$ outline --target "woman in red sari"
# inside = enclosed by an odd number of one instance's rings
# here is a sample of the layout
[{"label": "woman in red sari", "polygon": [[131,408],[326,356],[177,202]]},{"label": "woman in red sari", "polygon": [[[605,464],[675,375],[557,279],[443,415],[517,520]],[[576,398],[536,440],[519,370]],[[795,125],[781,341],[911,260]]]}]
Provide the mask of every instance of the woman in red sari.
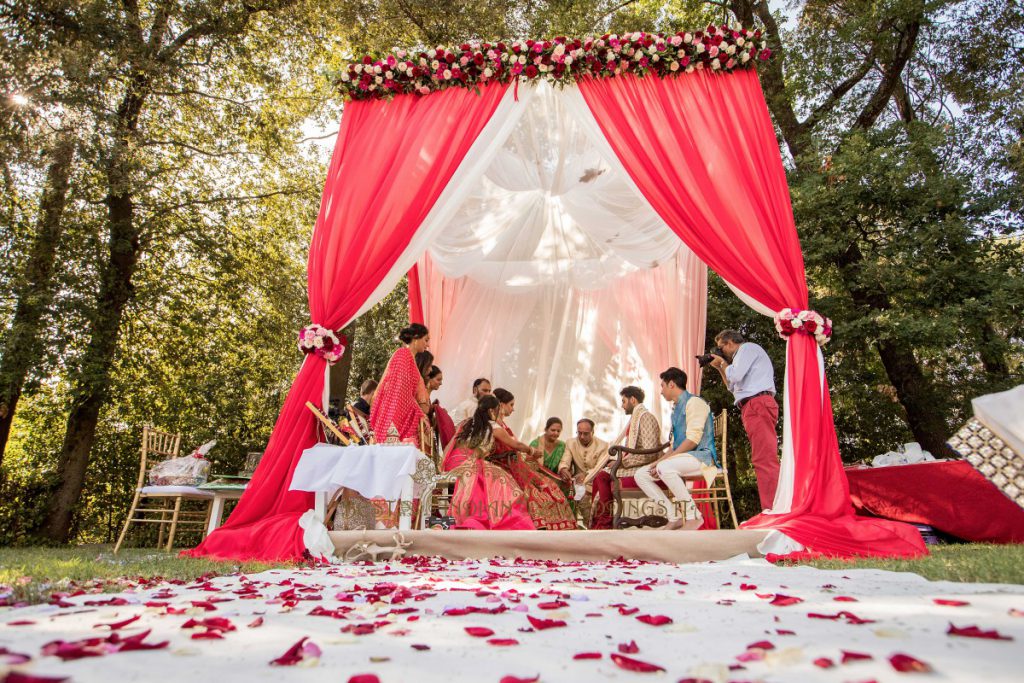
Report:
[{"label": "woman in red sari", "polygon": [[[558,475],[545,468],[542,463],[543,451],[520,443],[503,419],[513,414],[515,398],[509,391],[498,387],[492,394],[500,401],[495,439],[500,444],[496,449],[498,453],[517,451],[504,461],[507,469],[526,496],[527,507],[531,518],[537,529],[559,530],[576,529],[576,518],[561,487]],[[528,453],[528,457],[520,457],[518,452]]]},{"label": "woman in red sari", "polygon": [[[490,460],[499,444],[496,437],[505,437],[504,449],[510,438],[497,426],[498,400],[490,395],[482,397],[472,417],[461,424],[457,434],[447,449],[443,465],[444,469],[459,474],[451,504],[451,509],[458,528],[484,530],[531,530],[535,528],[527,509],[525,495],[512,476],[506,469]],[[528,446],[517,444],[522,448],[532,451]]]},{"label": "woman in red sari", "polygon": [[412,443],[419,447],[420,424],[429,411],[429,394],[415,360],[415,354],[426,350],[429,346],[429,330],[421,324],[414,323],[399,332],[399,338],[403,345],[394,352],[380,381],[371,409],[369,424],[378,443],[385,442],[389,430],[393,425],[402,441]]}]

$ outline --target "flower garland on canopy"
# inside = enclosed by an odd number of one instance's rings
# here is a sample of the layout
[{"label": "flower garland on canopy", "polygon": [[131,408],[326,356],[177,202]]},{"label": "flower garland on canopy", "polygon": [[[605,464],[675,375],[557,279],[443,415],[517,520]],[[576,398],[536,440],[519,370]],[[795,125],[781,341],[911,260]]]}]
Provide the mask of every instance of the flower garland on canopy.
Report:
[{"label": "flower garland on canopy", "polygon": [[781,338],[785,339],[798,332],[810,335],[814,337],[819,346],[824,346],[832,338],[832,321],[813,310],[799,310],[786,307],[774,315],[775,326]]},{"label": "flower garland on canopy", "polygon": [[311,324],[302,329],[298,338],[298,347],[305,354],[316,354],[325,360],[328,364],[332,365],[342,358],[348,340],[343,335],[339,338],[333,331],[317,324]]},{"label": "flower garland on canopy", "polygon": [[451,87],[474,88],[489,81],[508,82],[514,79],[523,82],[541,80],[564,85],[585,77],[604,78],[626,73],[665,76],[705,69],[717,72],[726,72],[753,67],[756,62],[766,60],[772,55],[760,30],[709,25],[705,30],[668,35],[637,32],[622,35],[606,34],[598,38],[572,39],[557,37],[551,40],[473,41],[450,47],[440,46],[422,51],[398,50],[377,59],[368,55],[329,76],[346,99],[379,99],[412,93],[424,95]]}]

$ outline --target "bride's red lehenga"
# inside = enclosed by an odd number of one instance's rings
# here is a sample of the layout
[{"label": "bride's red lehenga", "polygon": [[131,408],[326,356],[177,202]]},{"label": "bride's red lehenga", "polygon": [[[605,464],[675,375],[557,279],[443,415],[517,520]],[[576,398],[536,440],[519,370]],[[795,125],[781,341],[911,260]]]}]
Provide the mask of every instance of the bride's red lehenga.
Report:
[{"label": "bride's red lehenga", "polygon": [[[451,503],[452,514],[456,522],[456,528],[483,530],[535,530],[534,525],[527,511],[526,496],[508,471],[486,458],[493,454],[496,442],[492,436],[475,448],[470,447],[457,436],[451,442],[443,463],[444,470],[460,474]],[[495,423],[492,428],[499,428]]]},{"label": "bride's red lehenga", "polygon": [[[504,445],[495,440],[496,455],[507,455],[499,461],[512,477],[525,494],[527,509],[534,525],[537,529],[558,530],[576,529],[575,516],[553,473],[548,475],[524,459],[509,446]],[[499,422],[495,428],[502,429],[515,440],[516,436],[506,424]]]}]

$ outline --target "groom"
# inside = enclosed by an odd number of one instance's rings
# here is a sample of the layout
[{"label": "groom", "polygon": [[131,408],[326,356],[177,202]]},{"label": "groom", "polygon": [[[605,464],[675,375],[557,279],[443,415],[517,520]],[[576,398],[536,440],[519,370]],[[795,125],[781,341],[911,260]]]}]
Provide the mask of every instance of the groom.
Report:
[{"label": "groom", "polygon": [[[657,417],[643,405],[645,395],[642,389],[634,386],[627,386],[620,391],[621,405],[625,413],[630,416],[630,421],[623,433],[613,443],[618,444],[625,438],[625,447],[633,449],[654,449],[661,445],[661,428]],[[590,529],[611,529],[613,496],[612,491],[612,475],[608,469],[604,469],[595,477],[593,485],[594,511]],[[615,474],[620,479],[633,476],[638,469],[658,458],[658,454],[646,455],[624,454],[621,466]]]}]

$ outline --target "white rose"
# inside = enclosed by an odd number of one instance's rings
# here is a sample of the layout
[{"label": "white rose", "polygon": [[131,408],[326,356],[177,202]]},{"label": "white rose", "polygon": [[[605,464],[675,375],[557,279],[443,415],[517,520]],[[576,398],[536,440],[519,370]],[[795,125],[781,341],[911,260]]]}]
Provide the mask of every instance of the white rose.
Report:
[{"label": "white rose", "polygon": [[451,79],[452,75],[452,74],[451,70],[447,69],[446,68],[443,72],[443,78],[447,80],[447,79]]},{"label": "white rose", "polygon": [[677,72],[680,67],[679,62],[675,61],[672,61],[670,65],[670,70],[673,72]]},{"label": "white rose", "polygon": [[357,64],[356,63],[355,68],[356,73],[361,73],[363,70],[363,64]]},{"label": "white rose", "polygon": [[343,73],[341,76],[341,80],[344,82],[348,82],[350,81],[350,77],[347,73]]},{"label": "white rose", "polygon": [[693,37],[691,33],[688,32],[684,34],[683,38],[683,42],[687,44],[688,44],[692,43],[693,39]]},{"label": "white rose", "polygon": [[726,49],[726,53],[730,55],[731,55],[735,54],[736,50],[736,46],[734,45],[729,45]]},{"label": "white rose", "polygon": [[527,60],[527,59],[526,55],[519,55],[518,59],[518,63],[521,64],[525,64]]},{"label": "white rose", "polygon": [[631,40],[635,41],[639,41],[642,37],[642,34],[639,32],[634,32],[631,36]]},{"label": "white rose", "polygon": [[435,60],[431,62],[431,68],[433,71],[437,71],[440,67],[440,65],[439,61]]},{"label": "white rose", "polygon": [[703,53],[705,50],[704,44],[702,43],[697,43],[696,46],[696,53],[699,54]]},{"label": "white rose", "polygon": [[313,346],[316,348],[322,348],[324,344],[323,339],[320,337],[316,337],[313,341]]},{"label": "white rose", "polygon": [[380,84],[383,82],[383,78],[380,76],[375,76],[374,81],[375,83]]},{"label": "white rose", "polygon": [[400,62],[397,66],[398,70],[402,72],[404,72],[407,70],[407,66],[405,62]]},{"label": "white rose", "polygon": [[737,46],[742,47],[745,43],[745,38],[741,36],[737,38],[736,43]]},{"label": "white rose", "polygon": [[389,70],[384,74],[387,79],[393,79],[394,75],[392,71]]},{"label": "white rose", "polygon": [[553,51],[554,56],[555,55],[560,55],[564,54],[565,50],[565,46],[561,44],[557,44],[559,45],[556,45]]},{"label": "white rose", "polygon": [[427,55],[429,59],[433,60],[436,56],[437,54],[436,50],[432,49],[431,49],[427,51]]},{"label": "white rose", "polygon": [[694,70],[694,66],[691,65],[686,68],[686,73],[692,73]]},{"label": "white rose", "polygon": [[749,59],[749,53],[745,52],[740,56],[741,63],[745,63],[750,60]]},{"label": "white rose", "polygon": [[507,63],[510,59],[510,55],[507,53],[503,53],[501,57],[502,61]]},{"label": "white rose", "polygon": [[711,65],[712,69],[716,70],[720,68],[721,64],[718,58],[716,58],[712,60]]},{"label": "white rose", "polygon": [[569,56],[567,56],[564,61],[564,63],[567,67],[573,63],[573,57]]},{"label": "white rose", "polygon": [[654,54],[651,59],[652,62],[658,62],[660,59],[660,55],[656,54]]},{"label": "white rose", "polygon": [[483,73],[486,78],[488,78],[492,77],[493,73],[492,69],[490,67],[486,67],[488,68],[485,68]]}]

